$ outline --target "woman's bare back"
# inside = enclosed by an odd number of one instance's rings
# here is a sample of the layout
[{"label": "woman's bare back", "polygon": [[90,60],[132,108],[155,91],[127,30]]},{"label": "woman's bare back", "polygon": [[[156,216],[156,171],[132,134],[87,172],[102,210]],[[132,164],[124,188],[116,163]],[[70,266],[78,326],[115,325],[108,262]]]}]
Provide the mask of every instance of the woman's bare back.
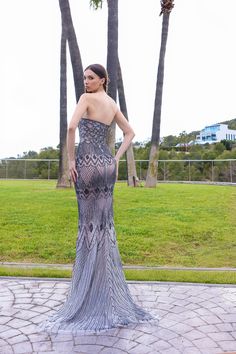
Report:
[{"label": "woman's bare back", "polygon": [[108,96],[105,92],[97,92],[95,93],[88,93],[84,95],[86,95],[87,105],[87,110],[84,114],[84,118],[85,118],[101,122],[105,124],[110,125],[112,122],[117,112],[118,108],[116,104],[112,98]]}]

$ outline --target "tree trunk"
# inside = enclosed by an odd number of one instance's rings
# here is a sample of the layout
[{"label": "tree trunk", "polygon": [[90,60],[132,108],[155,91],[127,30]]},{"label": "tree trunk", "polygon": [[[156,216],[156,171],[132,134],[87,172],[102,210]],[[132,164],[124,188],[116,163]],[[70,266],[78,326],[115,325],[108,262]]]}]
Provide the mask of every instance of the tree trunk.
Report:
[{"label": "tree trunk", "polygon": [[[138,177],[137,179],[136,164],[135,166],[133,147],[132,142],[126,152],[127,176],[128,174],[128,185],[131,186],[135,187],[137,185]],[[118,57],[118,79],[117,83],[118,89],[119,103],[121,111],[124,115],[128,121],[128,115],[126,102],[124,88],[122,74],[120,63]]]},{"label": "tree trunk", "polygon": [[160,49],[159,61],[157,77],[156,90],[155,99],[153,121],[152,130],[151,145],[149,157],[149,163],[145,187],[156,187],[157,180],[158,156],[158,152],[160,136],[161,113],[162,101],[163,86],[164,76],[164,63],[166,48],[167,39],[168,35],[169,17],[170,13],[163,13],[162,30],[161,48]]},{"label": "tree trunk", "polygon": [[[107,0],[108,6],[108,37],[107,60],[107,68],[108,74],[110,81],[108,88],[108,93],[116,102],[117,94],[117,83],[118,61],[118,0]],[[107,143],[112,153],[114,153],[115,149],[115,123],[114,121],[108,131]]]},{"label": "tree trunk", "polygon": [[70,187],[69,172],[68,168],[67,145],[67,75],[66,70],[67,72],[66,47],[66,31],[65,27],[62,22],[61,44],[61,48],[60,71],[60,141],[59,146],[60,150],[59,167],[59,174],[57,184],[57,188],[61,187],[65,188],[66,187]]},{"label": "tree trunk", "polygon": [[77,41],[76,35],[73,24],[70,8],[69,1],[67,0],[59,0],[60,9],[61,11],[62,21],[65,27],[66,31],[66,37],[68,41],[71,61],[73,73],[74,82],[76,98],[77,103],[82,93],[84,93],[83,73],[83,69],[81,57],[79,47]]},{"label": "tree trunk", "polygon": [[73,23],[70,9],[69,0],[59,0],[59,4],[61,13],[62,28],[61,47],[61,64],[60,87],[60,140],[59,173],[57,187],[66,187],[71,186],[69,178],[68,160],[67,149],[67,79],[66,72],[67,68],[66,53],[66,40],[68,40],[71,61],[73,73],[75,91],[76,103],[79,99],[79,98],[84,91],[83,76],[83,70],[81,58]]}]

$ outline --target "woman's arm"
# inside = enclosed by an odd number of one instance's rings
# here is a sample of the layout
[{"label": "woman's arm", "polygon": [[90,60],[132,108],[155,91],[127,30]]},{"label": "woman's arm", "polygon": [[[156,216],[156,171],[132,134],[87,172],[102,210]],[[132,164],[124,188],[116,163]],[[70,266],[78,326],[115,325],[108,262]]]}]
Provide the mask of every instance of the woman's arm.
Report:
[{"label": "woman's arm", "polygon": [[121,112],[122,111],[118,110],[114,118],[117,124],[124,134],[124,138],[115,156],[115,157],[117,164],[117,177],[118,175],[118,167],[119,161],[122,156],[124,153],[128,148],[131,142],[135,135],[135,134],[132,128],[125,117],[124,116]]},{"label": "woman's arm", "polygon": [[76,182],[78,175],[75,165],[75,132],[78,126],[80,120],[85,112],[86,112],[88,104],[87,103],[87,94],[82,94],[79,100],[72,117],[71,121],[70,121],[67,133],[67,143],[68,157],[70,174],[73,181],[74,182]]}]

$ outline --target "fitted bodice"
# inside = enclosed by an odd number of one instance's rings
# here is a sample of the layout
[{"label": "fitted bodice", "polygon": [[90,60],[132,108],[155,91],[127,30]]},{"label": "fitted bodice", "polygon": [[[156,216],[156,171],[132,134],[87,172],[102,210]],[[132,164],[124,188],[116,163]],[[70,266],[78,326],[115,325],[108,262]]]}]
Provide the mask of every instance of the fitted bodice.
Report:
[{"label": "fitted bodice", "polygon": [[106,139],[107,133],[109,127],[108,125],[98,121],[86,118],[82,118],[80,121],[79,125],[79,129],[80,143],[87,142],[85,143],[90,143],[94,145],[103,145],[106,143]]}]

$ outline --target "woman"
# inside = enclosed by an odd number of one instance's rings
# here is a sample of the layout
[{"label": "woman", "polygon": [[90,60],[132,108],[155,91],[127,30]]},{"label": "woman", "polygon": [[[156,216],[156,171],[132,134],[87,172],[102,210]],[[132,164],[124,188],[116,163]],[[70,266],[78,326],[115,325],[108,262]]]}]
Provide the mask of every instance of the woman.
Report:
[{"label": "woman", "polygon": [[[98,64],[94,64],[87,67],[84,72],[84,83],[86,92],[81,96],[71,120],[68,130],[68,146],[69,166],[71,177],[74,183],[78,202],[79,214],[79,231],[76,246],[76,257],[73,267],[72,277],[69,292],[66,301],[61,309],[43,324],[43,328],[50,332],[64,331],[89,333],[140,322],[152,320],[152,316],[133,302],[127,285],[124,276],[114,228],[112,198],[114,185],[117,177],[119,160],[130,144],[134,136],[133,130],[113,100],[106,93],[108,78],[105,68]],[[111,154],[106,143],[108,128],[114,120],[124,133],[124,139],[114,158]],[[74,153],[75,139],[75,130],[79,127],[80,140],[76,157]]]}]

